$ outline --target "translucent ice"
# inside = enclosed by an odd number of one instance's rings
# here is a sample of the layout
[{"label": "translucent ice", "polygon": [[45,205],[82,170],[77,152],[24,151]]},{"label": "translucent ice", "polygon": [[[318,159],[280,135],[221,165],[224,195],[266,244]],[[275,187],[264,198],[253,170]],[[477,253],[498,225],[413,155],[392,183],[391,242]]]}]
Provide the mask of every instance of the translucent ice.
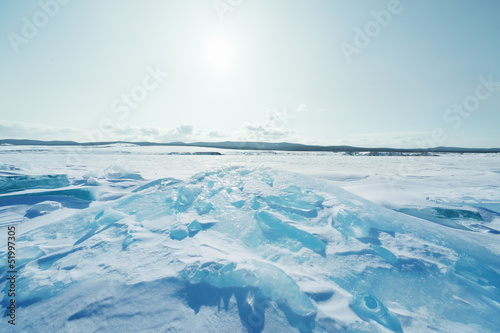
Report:
[{"label": "translucent ice", "polygon": [[324,243],[315,236],[305,231],[299,229],[295,227],[273,215],[264,211],[262,211],[255,214],[255,219],[259,222],[267,227],[279,232],[293,239],[296,239],[306,247],[320,254],[324,254],[326,248],[326,244]]},{"label": "translucent ice", "polygon": [[367,319],[371,319],[375,321],[389,329],[394,332],[402,332],[402,328],[400,323],[398,319],[375,297],[371,295],[367,294],[362,294],[354,297],[351,305],[354,311],[362,318]]},{"label": "translucent ice", "polygon": [[369,222],[365,220],[363,220],[355,214],[345,209],[342,209],[338,212],[336,220],[333,225],[346,237],[350,237],[359,238],[366,237],[370,235],[371,226]]},{"label": "translucent ice", "polygon": [[194,220],[189,224],[188,228],[189,236],[191,237],[195,235],[200,231],[204,230],[203,226],[201,225],[199,221],[195,220]]},{"label": "translucent ice", "polygon": [[56,202],[46,201],[47,202],[42,202],[35,205],[28,209],[25,216],[29,218],[33,218],[42,215],[44,215],[57,210],[61,208],[62,207],[60,203]]},{"label": "translucent ice", "polygon": [[50,189],[64,187],[69,186],[69,181],[66,175],[51,175],[33,176],[23,175],[21,176],[0,176],[0,194],[8,193],[18,191],[32,189]]},{"label": "translucent ice", "polygon": [[161,178],[163,179],[158,179],[154,181],[152,181],[146,184],[139,187],[132,191],[133,193],[142,191],[150,188],[155,187],[159,188],[169,186],[178,183],[182,181],[172,178]]},{"label": "translucent ice", "polygon": [[[496,332],[500,324],[500,261],[497,234],[460,230],[390,210],[323,181],[263,167],[241,168],[231,166],[200,173],[185,181],[169,178],[147,181],[113,182],[128,192],[120,199],[94,203],[63,219],[47,223],[19,235],[18,242],[20,261],[18,268],[20,331],[30,331],[43,320],[40,316],[48,308],[59,315],[51,317],[52,328],[66,327],[69,331],[92,324],[92,331],[117,330],[143,318],[146,311],[153,331],[164,328],[173,331],[218,331],[210,325],[216,318],[228,331],[279,332],[366,332],[389,329],[393,331]],[[48,200],[45,195],[77,190],[73,195],[93,194],[87,187],[66,188],[21,196],[14,193],[3,195],[2,202],[8,210],[12,202],[24,200],[17,210],[24,213],[27,206]],[[62,212],[22,223],[36,223],[61,216]],[[247,324],[249,316],[261,316],[260,324],[254,327]],[[441,219],[455,220],[454,212],[443,212]],[[466,218],[481,223],[474,215],[460,215],[458,219]],[[3,245],[0,260],[4,263],[7,255]],[[2,265],[2,282],[4,288],[6,270]],[[496,217],[492,216],[490,226],[495,227]],[[2,306],[9,299],[3,293]]]},{"label": "translucent ice", "polygon": [[183,186],[179,188],[176,202],[176,206],[181,210],[184,210],[191,206],[201,192],[201,188],[191,187],[187,187]]},{"label": "translucent ice", "polygon": [[272,195],[265,198],[266,203],[272,208],[278,210],[299,215],[306,217],[316,217],[318,214],[315,206],[304,201],[294,199],[286,197],[280,197]]},{"label": "translucent ice", "polygon": [[122,243],[122,250],[124,250],[135,241],[133,234],[135,232],[130,232],[124,239]]},{"label": "translucent ice", "polygon": [[143,179],[141,175],[135,172],[128,170],[123,167],[118,165],[114,165],[104,170],[103,175],[104,173],[104,178],[109,179],[128,179],[141,180]]},{"label": "translucent ice", "polygon": [[237,208],[242,208],[244,206],[245,202],[245,200],[238,200],[240,201],[231,202],[231,205]]},{"label": "translucent ice", "polygon": [[413,216],[421,218],[452,228],[466,230],[470,231],[472,230],[459,223],[460,219],[483,221],[481,215],[477,212],[461,209],[450,209],[439,207],[425,207],[421,208],[402,208],[397,211]]},{"label": "translucent ice", "polygon": [[454,276],[458,277],[460,281],[464,282],[474,290],[497,302],[500,306],[500,274],[483,263],[467,255],[462,255],[454,265],[451,270]]},{"label": "translucent ice", "polygon": [[189,279],[191,283],[197,283],[206,282],[213,286],[218,288],[237,287],[245,287],[250,286],[257,287],[263,296],[289,308],[297,315],[306,317],[316,315],[316,309],[310,299],[301,292],[297,284],[284,272],[273,265],[262,262],[253,261],[248,264],[241,267],[234,263],[223,265],[216,263],[208,263],[198,266],[192,266],[186,269],[181,275]]},{"label": "translucent ice", "polygon": [[91,176],[86,180],[85,184],[88,186],[98,186],[102,184],[95,178]]},{"label": "translucent ice", "polygon": [[1,198],[8,199],[13,199],[17,202],[21,201],[27,198],[34,198],[38,197],[42,198],[47,197],[47,200],[53,200],[57,197],[67,197],[81,200],[86,201],[92,201],[97,200],[92,190],[88,188],[67,188],[65,189],[56,189],[39,192],[25,193],[12,193],[4,196]]},{"label": "translucent ice", "polygon": [[170,232],[170,237],[173,239],[177,240],[181,240],[187,237],[188,235],[188,230],[185,229],[187,228],[181,227],[175,229]]},{"label": "translucent ice", "polygon": [[209,213],[213,208],[214,207],[212,203],[203,201],[199,201],[195,206],[195,210],[197,211],[199,215],[203,215]]}]

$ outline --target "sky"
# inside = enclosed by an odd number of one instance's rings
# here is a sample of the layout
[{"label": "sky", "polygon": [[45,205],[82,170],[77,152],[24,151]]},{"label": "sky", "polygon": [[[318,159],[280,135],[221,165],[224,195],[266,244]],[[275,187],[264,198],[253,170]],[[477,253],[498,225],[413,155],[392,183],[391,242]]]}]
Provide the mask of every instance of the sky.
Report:
[{"label": "sky", "polygon": [[118,140],[167,142],[178,141],[256,141],[376,147],[424,148],[438,146],[500,148],[500,2],[496,0],[383,0],[189,0],[56,0],[26,1],[5,0],[0,2],[0,139],[20,139],[102,141]]}]

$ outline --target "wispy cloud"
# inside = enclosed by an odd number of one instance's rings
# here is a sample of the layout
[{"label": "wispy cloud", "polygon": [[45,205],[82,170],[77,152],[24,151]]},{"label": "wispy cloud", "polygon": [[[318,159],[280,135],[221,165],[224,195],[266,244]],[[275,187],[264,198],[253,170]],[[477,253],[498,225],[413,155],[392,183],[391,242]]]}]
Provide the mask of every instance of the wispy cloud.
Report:
[{"label": "wispy cloud", "polygon": [[94,141],[142,141],[161,142],[184,141],[188,142],[193,141],[209,141],[215,138],[222,139],[234,139],[234,133],[227,133],[218,129],[206,130],[200,130],[191,125],[187,124],[179,125],[173,128],[163,128],[151,126],[136,126],[128,124],[121,124],[111,123],[107,124],[101,128],[96,128],[87,130],[74,128],[67,128],[19,122],[4,121],[0,121],[0,139],[25,139],[48,140],[67,140],[83,142]]},{"label": "wispy cloud", "polygon": [[27,139],[50,140],[83,140],[85,132],[83,130],[79,129],[64,127],[57,127],[45,125],[20,122],[4,121],[0,121],[0,138],[5,139]]},{"label": "wispy cloud", "polygon": [[295,141],[299,139],[296,132],[293,127],[293,124],[299,114],[307,112],[307,105],[301,103],[297,108],[291,109],[287,107],[284,107],[280,109],[271,109],[267,110],[264,123],[247,123],[242,126],[243,135],[250,140],[267,141],[281,141],[290,140]]},{"label": "wispy cloud", "polygon": [[265,112],[262,122],[242,124],[239,128],[231,131],[216,128],[204,129],[197,128],[189,124],[181,124],[171,128],[165,128],[154,126],[138,126],[129,124],[110,122],[103,122],[98,126],[86,130],[79,128],[66,128],[20,122],[0,121],[0,138],[7,139],[68,140],[83,142],[108,141],[128,141],[137,142],[141,141],[164,142],[182,141],[186,142],[235,140],[240,141],[263,141],[267,142],[288,141],[310,143],[310,139],[298,137],[293,125],[298,115],[307,112],[307,107],[304,103],[295,108],[270,109]]},{"label": "wispy cloud", "polygon": [[170,142],[181,141],[185,142],[208,141],[221,141],[232,140],[236,141],[291,142],[326,145],[345,145],[369,147],[392,147],[397,148],[418,147],[418,143],[429,137],[430,133],[422,132],[395,132],[354,134],[335,141],[320,141],[300,136],[293,128],[292,122],[297,113],[306,111],[298,111],[301,107],[293,111],[279,110],[269,110],[266,114],[264,123],[244,123],[239,129],[232,131],[227,131],[220,129],[199,129],[189,124],[183,124],[170,128],[164,128],[152,126],[136,126],[128,124],[120,124],[114,123],[106,124],[105,128],[85,130],[76,128],[58,127],[20,122],[0,121],[0,139],[26,139],[49,140],[69,140],[82,142],[97,141],[125,141],[138,142],[142,141],[159,142]]},{"label": "wispy cloud", "polygon": [[288,129],[284,128],[270,126],[266,124],[262,125],[256,124],[258,125],[246,123],[242,127],[244,131],[244,136],[251,140],[266,141],[284,140],[294,133],[293,130]]}]

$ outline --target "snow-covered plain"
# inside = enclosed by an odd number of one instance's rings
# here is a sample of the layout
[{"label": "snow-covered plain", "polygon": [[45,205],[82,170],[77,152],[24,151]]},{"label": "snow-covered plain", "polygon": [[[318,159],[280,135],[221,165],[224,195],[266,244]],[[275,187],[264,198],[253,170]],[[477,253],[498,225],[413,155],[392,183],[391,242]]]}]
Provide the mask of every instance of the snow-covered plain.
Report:
[{"label": "snow-covered plain", "polygon": [[[0,286],[3,311],[11,299],[7,296],[7,226],[17,224],[16,327],[8,324],[7,312],[2,313],[0,331],[41,332],[427,332],[497,332],[500,324],[500,154],[445,154],[434,156],[349,156],[338,153],[287,153],[122,145],[95,147],[58,147],[0,146]],[[193,153],[216,151],[224,155],[199,155]]]}]

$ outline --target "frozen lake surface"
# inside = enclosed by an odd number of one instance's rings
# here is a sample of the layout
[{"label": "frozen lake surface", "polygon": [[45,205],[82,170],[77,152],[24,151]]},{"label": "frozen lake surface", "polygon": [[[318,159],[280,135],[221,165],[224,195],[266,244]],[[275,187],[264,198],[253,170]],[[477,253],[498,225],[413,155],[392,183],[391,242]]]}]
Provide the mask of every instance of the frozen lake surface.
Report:
[{"label": "frozen lake surface", "polygon": [[[7,312],[2,314],[1,331],[74,332],[116,331],[131,332],[449,332],[496,332],[500,326],[500,154],[443,154],[432,156],[350,156],[339,153],[291,153],[122,145],[95,147],[0,146],[0,267],[3,310],[12,298],[7,295],[7,226],[16,225],[16,327],[9,326]],[[217,151],[223,155],[206,155]]]}]

